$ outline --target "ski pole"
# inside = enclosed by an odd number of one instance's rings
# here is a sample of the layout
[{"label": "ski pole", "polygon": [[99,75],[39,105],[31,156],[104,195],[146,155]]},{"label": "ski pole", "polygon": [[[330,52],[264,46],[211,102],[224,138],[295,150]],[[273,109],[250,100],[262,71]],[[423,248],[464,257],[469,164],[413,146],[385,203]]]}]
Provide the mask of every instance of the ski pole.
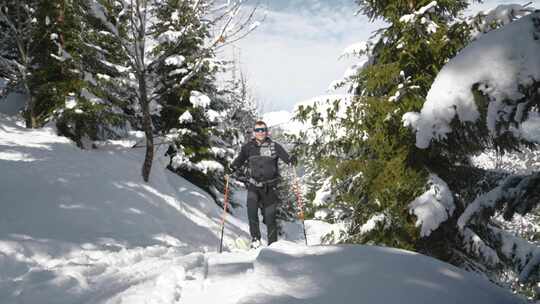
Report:
[{"label": "ski pole", "polygon": [[300,190],[299,180],[296,172],[296,168],[291,166],[291,168],[293,172],[294,179],[294,183],[293,188],[295,192],[297,201],[297,204],[300,209],[298,214],[298,218],[299,218],[302,224],[303,229],[303,233],[305,238],[306,247],[308,245],[304,219],[304,208],[303,204],[302,197]]},{"label": "ski pole", "polygon": [[227,211],[229,195],[229,175],[225,175],[225,181],[224,198],[223,209],[223,213],[221,221],[221,234],[219,248],[219,253],[222,253],[223,245],[224,230],[226,215],[227,215]]}]

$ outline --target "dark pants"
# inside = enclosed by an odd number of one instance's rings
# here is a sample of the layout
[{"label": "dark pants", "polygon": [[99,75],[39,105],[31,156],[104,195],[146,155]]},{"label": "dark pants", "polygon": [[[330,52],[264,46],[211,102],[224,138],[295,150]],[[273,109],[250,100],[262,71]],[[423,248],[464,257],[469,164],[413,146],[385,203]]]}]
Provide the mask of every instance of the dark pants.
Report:
[{"label": "dark pants", "polygon": [[250,232],[252,238],[260,239],[261,235],[259,225],[259,218],[258,214],[259,208],[263,211],[263,222],[266,224],[267,228],[268,243],[269,245],[277,240],[277,233],[276,214],[279,198],[275,186],[270,185],[266,185],[262,187],[257,187],[251,184],[248,186],[247,203],[248,216]]}]

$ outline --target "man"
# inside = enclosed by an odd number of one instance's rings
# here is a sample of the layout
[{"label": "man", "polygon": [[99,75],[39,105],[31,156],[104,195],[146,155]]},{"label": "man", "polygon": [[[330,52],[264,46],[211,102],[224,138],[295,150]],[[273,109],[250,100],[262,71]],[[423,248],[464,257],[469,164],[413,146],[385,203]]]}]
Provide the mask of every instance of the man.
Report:
[{"label": "man", "polygon": [[263,212],[263,222],[267,225],[268,245],[277,241],[276,211],[279,200],[277,188],[280,177],[278,167],[278,158],[288,164],[292,164],[296,163],[295,157],[291,157],[281,145],[271,140],[268,136],[268,128],[265,122],[261,121],[256,121],[253,132],[254,137],[244,145],[243,145],[239,154],[231,165],[231,171],[237,171],[247,160],[249,169],[249,176],[247,200],[247,208],[250,232],[252,239],[251,247],[256,248],[261,245],[258,212],[260,207]]}]

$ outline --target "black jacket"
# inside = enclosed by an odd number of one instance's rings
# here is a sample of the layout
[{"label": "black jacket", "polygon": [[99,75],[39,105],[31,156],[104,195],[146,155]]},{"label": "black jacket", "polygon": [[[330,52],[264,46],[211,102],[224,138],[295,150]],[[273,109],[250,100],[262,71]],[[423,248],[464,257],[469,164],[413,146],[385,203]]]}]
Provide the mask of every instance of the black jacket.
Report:
[{"label": "black jacket", "polygon": [[234,170],[238,170],[247,160],[249,166],[250,176],[258,182],[264,182],[279,178],[278,163],[278,158],[290,165],[292,159],[282,146],[267,137],[265,141],[260,144],[255,138],[243,145],[239,154],[233,162],[231,166]]}]

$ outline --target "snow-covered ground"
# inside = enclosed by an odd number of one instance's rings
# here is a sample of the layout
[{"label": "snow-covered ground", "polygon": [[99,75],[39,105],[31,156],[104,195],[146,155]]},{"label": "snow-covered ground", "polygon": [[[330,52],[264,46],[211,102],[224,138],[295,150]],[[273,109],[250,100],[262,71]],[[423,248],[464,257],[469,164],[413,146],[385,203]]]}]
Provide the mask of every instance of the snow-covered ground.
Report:
[{"label": "snow-covered ground", "polygon": [[[10,115],[16,115],[19,111],[23,110],[25,103],[24,95],[16,93],[12,93],[5,97],[7,98],[0,99],[0,113],[4,113]],[[5,85],[5,80],[0,77],[0,91],[4,89]]]},{"label": "snow-covered ground", "polygon": [[[160,150],[152,171],[150,184],[144,183],[139,175],[145,149],[129,149],[133,141],[106,142],[94,150],[80,150],[69,140],[55,135],[52,129],[29,130],[22,127],[20,121],[0,115],[0,303],[260,303],[496,303],[522,303],[510,293],[491,284],[484,279],[428,257],[401,250],[367,246],[313,246],[319,243],[319,236],[332,229],[330,225],[315,221],[306,222],[310,247],[304,246],[299,226],[287,225],[287,238],[293,242],[284,240],[265,248],[245,252],[228,246],[223,254],[216,253],[221,210],[207,193],[164,169],[168,161]],[[248,237],[245,209],[239,206],[227,220],[225,244],[230,245],[237,237]],[[242,200],[244,192],[238,191],[236,199]]]}]

